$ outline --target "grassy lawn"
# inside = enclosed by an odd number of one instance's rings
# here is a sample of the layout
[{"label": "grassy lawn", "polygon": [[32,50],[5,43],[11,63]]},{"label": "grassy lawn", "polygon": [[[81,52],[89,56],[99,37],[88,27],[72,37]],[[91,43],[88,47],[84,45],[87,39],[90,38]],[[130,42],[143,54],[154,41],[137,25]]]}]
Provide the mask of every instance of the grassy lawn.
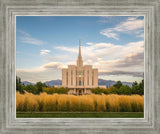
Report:
[{"label": "grassy lawn", "polygon": [[99,113],[101,112],[95,113],[80,113],[76,112],[70,113],[60,112],[62,113],[58,112],[60,113],[17,113],[16,116],[18,118],[142,118],[144,117],[144,113],[142,112],[135,113],[133,112],[113,112],[115,113],[109,112],[105,112]]}]

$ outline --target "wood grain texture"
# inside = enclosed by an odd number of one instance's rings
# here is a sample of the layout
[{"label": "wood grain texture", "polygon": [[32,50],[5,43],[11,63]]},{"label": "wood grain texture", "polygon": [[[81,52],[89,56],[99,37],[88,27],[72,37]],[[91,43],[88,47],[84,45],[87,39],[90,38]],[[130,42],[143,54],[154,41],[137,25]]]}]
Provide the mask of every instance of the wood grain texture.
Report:
[{"label": "wood grain texture", "polygon": [[[160,1],[158,0],[88,0],[89,1],[83,0],[34,0],[27,1],[25,0],[1,0],[0,3],[0,133],[25,134],[29,133],[38,134],[57,133],[64,134],[86,133],[129,134],[160,134],[160,63],[160,12]],[[97,15],[145,15],[145,74],[144,72],[145,81],[145,111],[143,119],[131,119],[127,118],[123,119],[109,118],[89,118],[91,119],[83,118],[71,118],[37,119],[16,119],[15,94],[16,88],[15,81],[16,71],[15,73],[16,65],[16,44],[15,40],[16,38],[15,33],[16,15],[57,15],[55,16],[64,15],[78,15],[76,16],[84,15],[88,16]]]}]

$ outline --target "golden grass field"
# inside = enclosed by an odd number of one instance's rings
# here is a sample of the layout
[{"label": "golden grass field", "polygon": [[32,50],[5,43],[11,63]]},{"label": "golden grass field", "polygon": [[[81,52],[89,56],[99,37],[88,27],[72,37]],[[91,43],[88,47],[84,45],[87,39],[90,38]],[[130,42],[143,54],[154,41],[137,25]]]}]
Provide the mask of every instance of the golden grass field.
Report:
[{"label": "golden grass field", "polygon": [[126,96],[128,95],[119,95],[113,94],[107,95],[101,94],[103,95],[97,95],[95,94],[78,96],[62,94],[55,94],[49,95],[51,94],[42,93],[39,95],[35,95],[31,93],[25,92],[25,94],[20,94],[18,91],[16,94],[16,106],[17,112],[143,112],[144,108],[144,96],[136,95]]}]

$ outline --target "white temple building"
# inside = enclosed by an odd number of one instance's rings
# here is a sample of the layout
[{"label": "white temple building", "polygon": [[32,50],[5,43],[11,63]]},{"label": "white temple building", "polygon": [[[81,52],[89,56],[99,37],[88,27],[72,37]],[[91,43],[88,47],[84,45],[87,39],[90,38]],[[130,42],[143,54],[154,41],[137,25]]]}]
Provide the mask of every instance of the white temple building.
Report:
[{"label": "white temple building", "polygon": [[68,65],[68,68],[63,68],[62,71],[62,87],[66,87],[70,89],[69,90],[68,94],[80,95],[87,94],[91,94],[91,89],[94,88],[99,87],[106,88],[106,86],[98,86],[98,69],[96,68],[92,68],[92,65],[83,65],[83,62],[81,54],[81,42],[79,39],[79,53],[77,61],[77,65]]}]

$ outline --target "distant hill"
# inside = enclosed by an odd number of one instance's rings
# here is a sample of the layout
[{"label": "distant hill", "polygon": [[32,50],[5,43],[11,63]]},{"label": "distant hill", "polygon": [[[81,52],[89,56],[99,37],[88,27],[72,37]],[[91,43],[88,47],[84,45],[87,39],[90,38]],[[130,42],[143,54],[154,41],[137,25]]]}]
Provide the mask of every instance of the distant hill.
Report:
[{"label": "distant hill", "polygon": [[[102,79],[98,79],[98,85],[106,85],[106,87],[110,87],[117,83],[117,81],[107,80]],[[132,82],[122,82],[123,85],[127,85],[131,87],[132,87]]]},{"label": "distant hill", "polygon": [[34,85],[36,84],[26,81],[22,81],[24,82],[20,82],[26,86],[27,85]]},{"label": "distant hill", "polygon": [[[98,79],[98,85],[106,85],[106,87],[109,87],[114,85],[114,83],[115,85],[117,81],[107,80],[102,79]],[[50,80],[52,81],[47,81],[44,83],[48,86],[61,85],[62,85],[62,80]],[[131,87],[132,87],[132,82],[122,82],[123,85],[127,85]],[[34,85],[36,84],[26,81],[21,82],[25,85],[30,85],[28,84]]]},{"label": "distant hill", "polygon": [[52,81],[47,81],[44,83],[48,86],[61,85],[62,85],[62,80],[50,80]]}]

